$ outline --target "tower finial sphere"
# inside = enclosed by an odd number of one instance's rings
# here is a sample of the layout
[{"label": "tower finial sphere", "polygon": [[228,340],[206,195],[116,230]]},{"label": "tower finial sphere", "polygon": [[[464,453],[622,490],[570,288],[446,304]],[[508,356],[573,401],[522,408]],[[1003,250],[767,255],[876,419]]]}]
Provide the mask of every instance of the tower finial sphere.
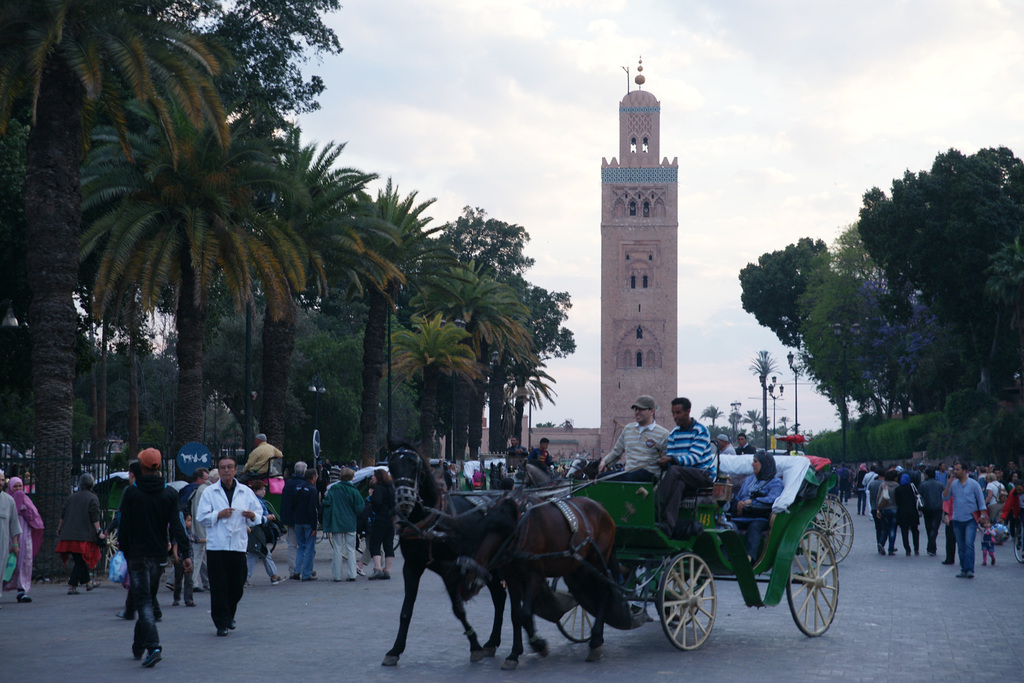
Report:
[{"label": "tower finial sphere", "polygon": [[635,78],[634,80],[637,85],[641,85],[645,83],[645,78],[642,74],[638,74]]}]

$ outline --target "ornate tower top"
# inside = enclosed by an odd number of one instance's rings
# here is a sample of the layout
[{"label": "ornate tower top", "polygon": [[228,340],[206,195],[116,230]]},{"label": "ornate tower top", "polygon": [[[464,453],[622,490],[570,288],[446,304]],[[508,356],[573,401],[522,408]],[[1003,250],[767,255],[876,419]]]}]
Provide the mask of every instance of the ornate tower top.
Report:
[{"label": "ornate tower top", "polygon": [[634,81],[642,90],[642,86],[645,82],[645,77],[642,73],[643,69],[642,62],[642,55],[638,61],[638,65],[637,69],[638,73],[634,79]]}]

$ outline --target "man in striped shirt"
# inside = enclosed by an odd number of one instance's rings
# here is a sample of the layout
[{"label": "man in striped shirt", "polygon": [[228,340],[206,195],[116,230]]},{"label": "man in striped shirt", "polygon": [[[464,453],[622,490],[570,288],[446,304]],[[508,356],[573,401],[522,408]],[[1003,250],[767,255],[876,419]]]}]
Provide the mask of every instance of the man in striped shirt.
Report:
[{"label": "man in striped shirt", "polygon": [[625,472],[614,476],[615,481],[653,482],[659,473],[659,458],[665,454],[668,430],[654,422],[656,403],[652,396],[642,395],[637,398],[632,407],[635,412],[636,422],[626,425],[612,450],[599,463],[599,474],[603,472],[612,464],[624,456],[625,462]]},{"label": "man in striped shirt", "polygon": [[659,501],[662,507],[662,531],[671,537],[676,525],[681,498],[685,492],[696,492],[699,488],[713,486],[716,470],[714,454],[709,430],[690,416],[692,404],[686,397],[673,398],[671,408],[676,427],[668,436],[667,455],[659,459],[659,465],[666,470],[658,486]]}]

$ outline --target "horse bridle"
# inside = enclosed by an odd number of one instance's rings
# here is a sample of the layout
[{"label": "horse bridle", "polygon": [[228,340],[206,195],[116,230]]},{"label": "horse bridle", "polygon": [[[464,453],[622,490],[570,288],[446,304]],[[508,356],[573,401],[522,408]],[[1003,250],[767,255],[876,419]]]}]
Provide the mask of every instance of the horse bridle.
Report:
[{"label": "horse bridle", "polygon": [[[413,478],[403,477],[396,477],[394,481],[396,493],[396,507],[400,516],[408,523],[407,517],[417,504],[421,502],[419,492],[419,480],[422,473],[423,460],[420,456],[406,449],[400,449],[394,454],[414,458],[416,462],[415,474]],[[408,512],[402,510],[404,505]]]}]

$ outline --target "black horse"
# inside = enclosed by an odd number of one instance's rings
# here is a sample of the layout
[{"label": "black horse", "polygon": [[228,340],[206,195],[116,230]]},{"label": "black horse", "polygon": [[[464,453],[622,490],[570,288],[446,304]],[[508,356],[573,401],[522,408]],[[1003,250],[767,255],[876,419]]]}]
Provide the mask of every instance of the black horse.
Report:
[{"label": "black horse", "polygon": [[457,591],[459,576],[456,564],[457,554],[436,530],[437,524],[450,515],[458,515],[472,508],[474,503],[461,496],[451,496],[441,488],[428,461],[410,449],[402,448],[393,452],[389,459],[389,470],[396,486],[397,516],[401,526],[399,543],[404,560],[403,569],[405,596],[401,610],[399,631],[393,646],[387,653],[382,664],[386,666],[395,666],[404,650],[421,577],[426,569],[432,570],[442,578],[451,600],[454,614],[459,619],[470,642],[472,663],[494,655],[499,644],[506,596],[505,590],[499,578],[494,578],[487,583],[494,607],[494,618],[490,638],[481,646],[474,630],[467,621],[464,603]]}]

